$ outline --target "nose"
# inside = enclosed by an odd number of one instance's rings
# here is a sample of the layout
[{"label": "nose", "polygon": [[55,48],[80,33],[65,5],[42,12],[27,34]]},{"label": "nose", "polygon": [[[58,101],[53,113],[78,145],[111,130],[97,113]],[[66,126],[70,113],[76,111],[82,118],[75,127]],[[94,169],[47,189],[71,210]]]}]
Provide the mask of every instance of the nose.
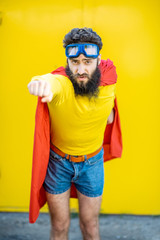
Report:
[{"label": "nose", "polygon": [[79,64],[78,69],[78,71],[76,71],[80,74],[81,74],[85,73],[85,69],[83,64]]}]

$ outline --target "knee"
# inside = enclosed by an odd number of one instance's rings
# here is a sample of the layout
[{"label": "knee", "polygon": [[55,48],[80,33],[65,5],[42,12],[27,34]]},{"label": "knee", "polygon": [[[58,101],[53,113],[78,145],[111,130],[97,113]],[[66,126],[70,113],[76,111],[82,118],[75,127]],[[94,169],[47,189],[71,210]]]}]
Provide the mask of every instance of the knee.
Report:
[{"label": "knee", "polygon": [[83,233],[84,232],[92,235],[93,233],[93,235],[97,232],[98,232],[99,227],[99,223],[98,218],[94,218],[96,219],[81,220],[80,221],[80,227]]},{"label": "knee", "polygon": [[67,233],[69,228],[70,222],[70,220],[62,221],[64,220],[60,221],[55,221],[51,223],[52,231],[52,232],[57,233]]}]

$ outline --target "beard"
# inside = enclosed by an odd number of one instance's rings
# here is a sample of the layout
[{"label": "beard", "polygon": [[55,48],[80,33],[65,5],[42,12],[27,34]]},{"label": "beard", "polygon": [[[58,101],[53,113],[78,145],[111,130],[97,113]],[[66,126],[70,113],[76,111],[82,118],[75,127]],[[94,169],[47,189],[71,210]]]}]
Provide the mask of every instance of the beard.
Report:
[{"label": "beard", "polygon": [[[95,70],[92,74],[90,78],[89,75],[85,73],[83,74],[73,74],[73,73],[70,69],[68,65],[67,65],[65,69],[65,71],[72,83],[74,88],[75,95],[85,96],[89,97],[89,99],[93,97],[98,97],[99,90],[98,86],[100,85],[100,80],[101,74],[100,70],[97,65]],[[87,83],[81,82],[79,83],[76,81],[77,77],[81,77],[79,76],[87,77],[88,79]]]}]

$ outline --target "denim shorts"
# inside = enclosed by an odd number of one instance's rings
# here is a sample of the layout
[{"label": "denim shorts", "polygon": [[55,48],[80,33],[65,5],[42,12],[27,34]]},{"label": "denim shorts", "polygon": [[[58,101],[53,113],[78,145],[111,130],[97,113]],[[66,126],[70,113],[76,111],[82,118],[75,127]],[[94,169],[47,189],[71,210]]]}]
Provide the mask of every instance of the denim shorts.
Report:
[{"label": "denim shorts", "polygon": [[81,193],[89,197],[96,197],[101,196],[103,192],[104,180],[104,167],[103,156],[104,152],[103,147],[100,152],[92,158],[86,159],[86,155],[85,157],[85,161],[83,162],[76,163],[68,160],[64,157],[64,158],[59,155],[56,153],[51,149],[50,150],[50,155],[49,162],[45,179],[43,186],[46,191],[52,194],[60,194],[66,191],[71,188],[71,183],[73,182],[77,190]]}]

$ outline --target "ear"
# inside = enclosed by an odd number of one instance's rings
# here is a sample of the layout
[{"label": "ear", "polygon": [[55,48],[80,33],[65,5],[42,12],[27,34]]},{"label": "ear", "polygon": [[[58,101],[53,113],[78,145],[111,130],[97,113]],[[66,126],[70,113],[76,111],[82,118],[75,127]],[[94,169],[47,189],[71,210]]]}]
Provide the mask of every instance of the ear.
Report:
[{"label": "ear", "polygon": [[101,60],[101,55],[100,53],[97,59],[98,59],[98,66],[100,64]]}]

